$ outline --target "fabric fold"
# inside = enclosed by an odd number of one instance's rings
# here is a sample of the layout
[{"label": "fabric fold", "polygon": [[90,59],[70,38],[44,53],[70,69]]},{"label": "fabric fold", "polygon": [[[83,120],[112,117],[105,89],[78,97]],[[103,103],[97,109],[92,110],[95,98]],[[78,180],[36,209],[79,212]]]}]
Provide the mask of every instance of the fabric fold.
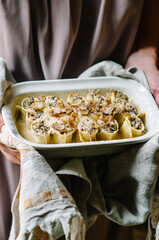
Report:
[{"label": "fabric fold", "polygon": [[[0,133],[0,142],[6,145],[6,146],[18,149],[20,153],[21,163],[21,181],[19,185],[14,198],[12,207],[13,221],[10,237],[11,240],[16,239],[20,240],[25,239],[27,234],[28,239],[33,237],[41,239],[55,239],[63,235],[64,233],[67,240],[76,239],[80,236],[80,239],[84,239],[85,235],[85,226],[81,215],[76,205],[74,200],[70,194],[54,172],[47,163],[45,159],[35,150],[30,146],[23,144],[17,139],[6,133]],[[61,223],[64,231],[55,231],[55,226]],[[53,238],[52,232],[55,232],[55,238]]]},{"label": "fabric fold", "polygon": [[[74,158],[70,160],[59,169],[56,173],[59,176],[68,176],[69,178],[73,177],[72,181],[71,182],[72,187],[71,192],[75,200],[77,205],[81,212],[82,212],[85,210],[85,206],[88,199],[92,190],[92,185],[90,179],[88,178],[84,168],[83,159],[81,158]],[[80,191],[80,195],[79,193]]]}]

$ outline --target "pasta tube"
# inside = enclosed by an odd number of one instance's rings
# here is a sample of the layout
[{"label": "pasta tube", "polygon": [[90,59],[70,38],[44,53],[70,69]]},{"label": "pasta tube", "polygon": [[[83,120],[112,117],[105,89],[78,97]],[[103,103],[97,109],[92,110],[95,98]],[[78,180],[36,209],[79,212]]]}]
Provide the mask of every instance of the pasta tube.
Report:
[{"label": "pasta tube", "polygon": [[88,142],[96,140],[96,136],[98,131],[98,126],[96,122],[90,118],[85,116],[86,117],[82,117],[79,122],[77,129],[78,129],[76,139],[78,141],[84,142]]},{"label": "pasta tube", "polygon": [[46,97],[46,107],[48,110],[46,111],[50,111],[49,112],[52,117],[56,117],[66,113],[67,110],[65,104],[62,99],[58,98],[60,97],[53,96],[50,96]]},{"label": "pasta tube", "polygon": [[101,95],[91,92],[92,93],[88,93],[86,98],[90,107],[91,111],[94,115],[98,116],[98,119],[104,112],[104,114],[108,114],[112,113],[112,112],[114,108],[111,105],[110,107],[111,102],[110,98],[107,98]]},{"label": "pasta tube", "polygon": [[94,109],[96,107],[102,107],[108,104],[109,103],[109,99],[107,99],[103,96],[92,92],[90,93],[88,93],[86,97],[87,100],[89,105]]},{"label": "pasta tube", "polygon": [[132,132],[132,136],[137,136],[142,135],[140,134],[144,131],[145,127],[141,119],[142,118],[138,118],[140,117],[133,115],[135,116],[131,116],[130,120]]},{"label": "pasta tube", "polygon": [[72,106],[75,107],[79,107],[81,105],[85,104],[85,100],[86,101],[84,97],[79,95],[80,94],[75,94],[71,93],[73,94],[68,95],[67,99],[67,103]]},{"label": "pasta tube", "polygon": [[50,127],[48,123],[49,122],[47,122],[43,120],[39,120],[37,121],[32,123],[31,126],[31,130],[33,135],[38,143],[45,144],[49,143],[50,137]]},{"label": "pasta tube", "polygon": [[51,125],[51,133],[50,131],[51,136],[50,143],[54,143],[59,144],[64,143],[68,143],[72,142],[73,133],[75,132],[77,127],[77,123],[74,119],[67,115],[66,116],[59,118],[55,119]]},{"label": "pasta tube", "polygon": [[37,100],[33,97],[29,97],[31,96],[24,98],[21,104],[22,108],[26,110],[31,109],[33,109],[36,101]]},{"label": "pasta tube", "polygon": [[90,108],[86,100],[83,96],[81,96],[78,94],[70,94],[67,99],[67,104],[71,106],[74,112],[80,116],[84,116],[89,114],[90,110]]},{"label": "pasta tube", "polygon": [[111,140],[115,138],[119,130],[119,125],[117,121],[118,120],[113,119],[112,115],[110,118],[109,116],[104,119],[99,119],[98,121],[99,127],[99,131],[98,135],[101,140]]},{"label": "pasta tube", "polygon": [[24,108],[26,110],[32,110],[30,109],[36,110],[40,110],[44,109],[45,105],[45,103],[42,99],[42,98],[37,99],[37,98],[32,97],[29,97],[25,98],[22,102],[22,108]]},{"label": "pasta tube", "polygon": [[42,96],[37,99],[38,98],[30,97],[31,96],[24,98],[21,104],[21,106],[15,106],[21,111],[22,117],[23,118],[21,119],[26,120],[26,116],[27,117],[29,112],[31,111],[33,113],[32,111],[42,111],[40,110],[44,109],[45,105],[45,99],[43,98],[46,98]]},{"label": "pasta tube", "polygon": [[145,128],[143,123],[141,119],[138,116],[134,115],[130,115],[126,117],[125,118],[125,122],[124,120],[122,127],[121,125],[120,131],[123,137],[126,138],[132,138],[132,137],[141,135]]},{"label": "pasta tube", "polygon": [[44,112],[43,111],[39,111],[31,110],[27,112],[26,117],[26,124],[29,129],[31,128],[31,124],[37,120],[40,119],[42,119],[44,115]]}]

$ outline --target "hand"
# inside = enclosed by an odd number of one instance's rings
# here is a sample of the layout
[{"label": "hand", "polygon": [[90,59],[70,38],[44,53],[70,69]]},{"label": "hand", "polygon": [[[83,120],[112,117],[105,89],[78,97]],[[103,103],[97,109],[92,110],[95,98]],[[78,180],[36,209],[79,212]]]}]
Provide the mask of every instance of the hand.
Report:
[{"label": "hand", "polygon": [[[2,144],[0,144],[0,150],[8,160],[9,162],[14,163],[20,164],[20,155],[18,151],[12,151],[4,145]],[[2,126],[3,128],[4,122],[2,115],[0,113],[0,133],[1,131]]]},{"label": "hand", "polygon": [[152,53],[151,48],[147,49],[142,49],[135,52],[130,55],[125,66],[125,68],[131,67],[132,66],[136,66],[141,68],[145,74],[147,78],[149,85],[151,91],[153,95],[155,100],[159,107],[159,71],[157,67],[157,60],[155,54]]}]

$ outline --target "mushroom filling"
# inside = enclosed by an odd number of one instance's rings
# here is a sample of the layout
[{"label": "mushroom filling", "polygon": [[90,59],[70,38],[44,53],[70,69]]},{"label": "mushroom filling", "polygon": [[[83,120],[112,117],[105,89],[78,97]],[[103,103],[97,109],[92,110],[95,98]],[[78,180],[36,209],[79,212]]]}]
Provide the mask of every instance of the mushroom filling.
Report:
[{"label": "mushroom filling", "polygon": [[79,131],[85,132],[86,133],[91,134],[97,131],[98,127],[97,123],[91,119],[87,117],[85,117],[79,122],[78,127]]},{"label": "mushroom filling", "polygon": [[48,134],[48,133],[50,129],[44,121],[39,121],[41,122],[37,122],[33,124],[32,125],[32,129],[38,134]]},{"label": "mushroom filling", "polygon": [[38,101],[43,102],[45,102],[46,98],[45,96],[40,96],[38,99]]},{"label": "mushroom filling", "polygon": [[139,118],[133,117],[130,119],[131,127],[132,127],[138,130],[141,129],[142,125],[142,120]]},{"label": "mushroom filling", "polygon": [[32,108],[33,103],[35,103],[35,102],[34,98],[29,96],[30,97],[27,97],[23,103],[22,107],[25,109]]},{"label": "mushroom filling", "polygon": [[138,113],[138,108],[132,104],[128,103],[129,104],[126,104],[124,108],[124,112],[133,113],[137,115]]},{"label": "mushroom filling", "polygon": [[90,113],[90,108],[88,104],[84,105],[79,106],[78,111],[79,114],[82,115],[88,115],[89,111]]},{"label": "mushroom filling", "polygon": [[59,105],[59,107],[55,107],[50,110],[49,112],[50,116],[51,116],[55,117],[60,115],[61,114],[66,113],[66,108],[62,107],[62,109]]},{"label": "mushroom filling", "polygon": [[105,105],[106,104],[106,100],[105,97],[94,93],[90,93],[87,95],[87,99],[88,101],[90,106],[99,105],[97,106],[102,105],[104,104]]},{"label": "mushroom filling", "polygon": [[51,128],[52,132],[51,130],[52,135],[54,132],[54,130],[59,131],[61,135],[62,134],[68,133],[74,131],[76,129],[77,125],[76,121],[74,121],[74,119],[70,117],[64,117],[58,120],[58,121],[56,120],[52,123]]},{"label": "mushroom filling", "polygon": [[64,103],[63,102],[60,98],[55,96],[50,96],[52,97],[48,97],[46,100],[46,105],[48,105],[50,107],[63,106],[64,108]]},{"label": "mushroom filling", "polygon": [[42,111],[37,111],[31,110],[33,111],[28,112],[27,116],[29,120],[33,120],[33,121],[37,119],[42,118],[42,117],[44,114],[44,112]]},{"label": "mushroom filling", "polygon": [[101,109],[101,112],[107,115],[108,114],[113,114],[114,109],[114,105],[110,104],[112,105],[107,106],[103,106]]},{"label": "mushroom filling", "polygon": [[99,121],[99,123],[102,129],[107,132],[109,133],[113,133],[117,131],[118,130],[118,126],[116,122],[114,121],[109,121],[107,122],[103,121]]},{"label": "mushroom filling", "polygon": [[72,106],[76,106],[74,107],[81,105],[81,104],[84,105],[85,103],[85,99],[81,96],[77,94],[71,94],[68,96],[67,103],[70,104]]}]

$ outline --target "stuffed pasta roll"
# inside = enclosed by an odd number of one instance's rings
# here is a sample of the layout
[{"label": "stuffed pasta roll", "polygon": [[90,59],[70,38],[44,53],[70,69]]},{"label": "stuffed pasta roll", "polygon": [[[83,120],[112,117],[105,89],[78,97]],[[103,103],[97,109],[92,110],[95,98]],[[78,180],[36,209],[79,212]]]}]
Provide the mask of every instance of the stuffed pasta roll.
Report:
[{"label": "stuffed pasta roll", "polygon": [[81,118],[80,118],[77,129],[76,140],[79,141],[84,142],[88,142],[96,140],[96,136],[98,132],[98,123],[97,125],[96,121],[92,120],[92,118],[85,116]]},{"label": "stuffed pasta roll", "polygon": [[27,110],[31,110],[31,109],[36,111],[37,110],[41,110],[45,108],[45,102],[44,98],[46,97],[42,97],[42,96],[38,98],[30,97],[28,97],[23,100],[21,105],[22,105],[23,108]]},{"label": "stuffed pasta roll", "polygon": [[48,112],[49,110],[49,112],[52,117],[56,117],[66,113],[66,108],[65,104],[63,100],[56,96],[47,96],[46,99],[46,108]]},{"label": "stuffed pasta roll", "polygon": [[101,109],[100,108],[109,104],[110,100],[101,95],[100,95],[96,93],[91,92],[87,94],[86,98],[87,100],[89,105],[93,111],[97,111]]},{"label": "stuffed pasta roll", "polygon": [[104,119],[104,118],[98,120],[99,127],[99,131],[98,135],[100,140],[110,140],[114,139],[117,135],[119,130],[119,125],[116,119],[115,119],[111,116],[109,116]]},{"label": "stuffed pasta roll", "polygon": [[73,118],[68,115],[66,115],[60,118],[57,118],[52,122],[51,127],[50,136],[51,134],[50,143],[60,144],[64,143],[68,143],[72,142],[73,133],[75,132],[77,127],[77,123],[74,118]]},{"label": "stuffed pasta roll", "polygon": [[48,122],[44,120],[40,120],[42,119],[38,120],[37,121],[32,123],[31,126],[31,130],[34,138],[36,139],[37,143],[45,144],[49,143],[50,137],[50,126]]},{"label": "stuffed pasta roll", "polygon": [[136,136],[140,136],[144,130],[145,128],[143,122],[139,117],[134,114],[135,115],[132,115],[126,116],[124,121],[120,129],[120,131],[123,137],[126,138],[131,138]]},{"label": "stuffed pasta roll", "polygon": [[25,122],[26,119],[26,115],[28,111],[29,110],[33,109],[32,107],[34,106],[35,102],[35,98],[29,96],[29,97],[24,98],[21,103],[21,105],[18,105],[16,106],[18,110],[20,110],[22,118]]},{"label": "stuffed pasta roll", "polygon": [[64,103],[62,99],[56,96],[47,96],[46,99],[45,104],[46,102],[46,107],[55,108],[53,107],[59,106],[64,107]]},{"label": "stuffed pasta roll", "polygon": [[81,96],[78,94],[73,94],[73,93],[69,95],[67,99],[67,104],[71,106],[73,111],[80,116],[84,116],[89,114],[90,110],[90,108],[86,100],[83,96]]},{"label": "stuffed pasta roll", "polygon": [[36,98],[32,97],[29,96],[29,97],[24,98],[21,104],[21,106],[15,106],[21,111],[22,117],[22,119],[25,120],[26,118],[26,114],[30,111],[40,111],[44,109],[45,107],[45,103],[43,99],[43,97]]},{"label": "stuffed pasta roll", "polygon": [[40,111],[40,110],[37,111],[33,110],[29,110],[28,112],[27,110],[26,117],[26,126],[30,129],[31,128],[31,124],[39,119],[42,119],[44,115],[44,111]]}]

